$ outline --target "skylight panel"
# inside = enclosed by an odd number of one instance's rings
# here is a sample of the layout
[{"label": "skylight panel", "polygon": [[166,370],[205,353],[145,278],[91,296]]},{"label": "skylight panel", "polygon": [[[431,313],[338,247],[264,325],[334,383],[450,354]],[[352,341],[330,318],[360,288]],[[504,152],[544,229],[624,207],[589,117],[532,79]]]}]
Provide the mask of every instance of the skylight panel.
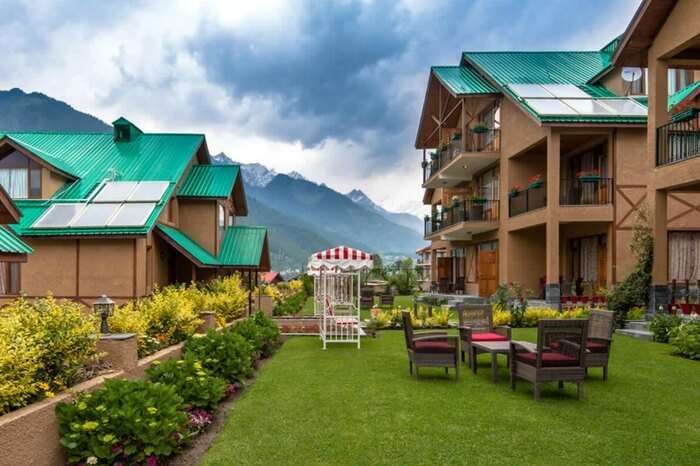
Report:
[{"label": "skylight panel", "polygon": [[109,223],[109,226],[114,227],[136,227],[144,225],[153,211],[156,205],[155,203],[125,203],[119,210]]},{"label": "skylight panel", "polygon": [[538,84],[508,84],[509,88],[519,96],[522,98],[552,98],[554,95],[547,91],[545,88]]},{"label": "skylight panel", "polygon": [[540,115],[579,115],[576,111],[564,103],[559,99],[525,99],[527,104]]},{"label": "skylight panel", "polygon": [[81,213],[85,206],[84,204],[79,204],[73,203],[71,204],[54,204],[33,224],[33,228],[67,228],[74,218]]},{"label": "skylight panel", "polygon": [[97,203],[93,204],[88,204],[81,214],[73,220],[70,226],[73,227],[105,227],[110,219],[121,205],[120,203]]},{"label": "skylight panel", "polygon": [[591,98],[588,94],[574,85],[570,84],[542,84],[541,86],[550,93],[556,97],[561,98]]},{"label": "skylight panel", "polygon": [[93,202],[121,202],[127,200],[132,192],[137,186],[138,182],[128,181],[107,181],[97,195],[93,198]]},{"label": "skylight panel", "polygon": [[621,116],[647,116],[647,108],[639,104],[632,99],[602,99],[598,101],[611,109],[613,114]]},{"label": "skylight panel", "polygon": [[609,108],[601,104],[600,101],[592,99],[562,99],[562,102],[573,108],[579,115],[596,116],[611,116],[615,115]]},{"label": "skylight panel", "polygon": [[167,181],[140,181],[135,189],[131,194],[128,199],[129,202],[156,202],[160,201],[169,184]]}]

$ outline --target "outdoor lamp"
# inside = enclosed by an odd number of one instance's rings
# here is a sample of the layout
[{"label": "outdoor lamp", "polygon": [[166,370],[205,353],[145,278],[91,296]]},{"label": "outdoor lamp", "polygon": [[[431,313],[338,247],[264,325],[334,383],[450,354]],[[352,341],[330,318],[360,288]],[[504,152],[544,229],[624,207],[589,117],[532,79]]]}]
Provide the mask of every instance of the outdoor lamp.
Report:
[{"label": "outdoor lamp", "polygon": [[101,328],[100,330],[102,334],[109,334],[108,317],[112,315],[116,303],[104,294],[94,302],[94,312],[100,316],[101,320]]}]

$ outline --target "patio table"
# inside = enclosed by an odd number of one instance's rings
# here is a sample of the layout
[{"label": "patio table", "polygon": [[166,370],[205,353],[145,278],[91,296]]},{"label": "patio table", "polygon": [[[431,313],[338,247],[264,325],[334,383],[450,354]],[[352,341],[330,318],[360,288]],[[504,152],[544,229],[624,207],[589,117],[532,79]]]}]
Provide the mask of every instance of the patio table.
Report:
[{"label": "patio table", "polygon": [[498,373],[497,354],[505,354],[508,359],[508,365],[510,364],[509,355],[510,341],[484,341],[482,342],[472,342],[471,346],[472,348],[472,362],[473,360],[472,370],[475,375],[477,371],[476,357],[478,352],[490,353],[491,357],[492,383],[497,383],[498,379]]}]

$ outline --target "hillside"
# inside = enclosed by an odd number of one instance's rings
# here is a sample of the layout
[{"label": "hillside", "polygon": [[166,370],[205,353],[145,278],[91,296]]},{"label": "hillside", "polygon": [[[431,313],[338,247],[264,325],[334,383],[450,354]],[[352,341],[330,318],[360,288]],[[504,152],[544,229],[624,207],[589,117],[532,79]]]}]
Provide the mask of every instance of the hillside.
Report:
[{"label": "hillside", "polygon": [[21,130],[30,131],[65,131],[88,132],[100,132],[112,130],[110,126],[93,116],[79,111],[67,104],[37,92],[26,93],[20,89],[15,88],[8,91],[0,91],[0,130],[11,131]]}]

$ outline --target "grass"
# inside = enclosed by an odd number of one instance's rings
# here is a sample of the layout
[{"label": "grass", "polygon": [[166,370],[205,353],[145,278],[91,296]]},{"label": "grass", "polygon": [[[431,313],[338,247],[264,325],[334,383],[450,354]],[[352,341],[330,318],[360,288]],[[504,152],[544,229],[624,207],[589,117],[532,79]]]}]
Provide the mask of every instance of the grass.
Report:
[{"label": "grass", "polygon": [[[491,384],[488,355],[479,355],[479,371],[475,376],[463,366],[458,383],[438,369],[423,369],[420,381],[409,376],[402,331],[383,331],[377,339],[363,339],[361,350],[349,345],[333,346],[324,352],[317,337],[296,337],[287,341],[279,352],[263,367],[257,380],[235,405],[223,431],[201,464],[206,465],[250,464],[431,464],[601,464],[697,464],[700,447],[700,411],[697,407],[700,363],[671,355],[670,345],[638,341],[625,336],[615,336],[608,383],[601,380],[601,369],[592,369],[585,385],[585,401],[576,400],[575,386],[567,384],[562,392],[555,385],[545,386],[540,403],[533,400],[531,384],[522,381],[514,392],[509,389],[505,360],[501,358],[500,382]],[[515,329],[514,339],[535,339],[534,329]]]}]

